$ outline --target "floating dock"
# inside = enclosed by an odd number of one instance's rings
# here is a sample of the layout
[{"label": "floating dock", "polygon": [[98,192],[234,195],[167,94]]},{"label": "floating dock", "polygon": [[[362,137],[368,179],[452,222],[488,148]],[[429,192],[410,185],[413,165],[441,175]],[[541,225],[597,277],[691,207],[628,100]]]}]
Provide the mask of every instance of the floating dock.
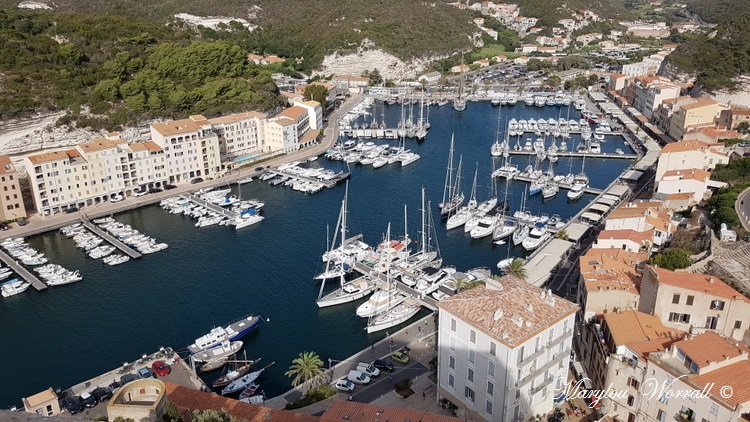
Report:
[{"label": "floating dock", "polygon": [[96,226],[86,219],[82,219],[82,225],[92,232],[98,236],[102,238],[115,247],[130,257],[134,259],[140,258],[143,256],[141,254],[103,230]]},{"label": "floating dock", "polygon": [[[594,153],[588,152],[586,153],[565,151],[567,152],[560,152],[559,150],[555,153],[559,157],[604,158],[629,159],[633,160],[641,158],[636,154],[632,154],[600,153]],[[523,155],[530,156],[537,155],[536,151],[519,150],[509,149],[508,153],[511,155]]]},{"label": "floating dock", "polygon": [[333,177],[329,180],[325,180],[317,178],[305,176],[277,169],[273,169],[268,172],[275,175],[275,177],[282,176],[294,179],[316,183],[322,183],[326,188],[331,188],[335,187],[338,183],[346,179],[351,175],[347,172],[340,172]]},{"label": "floating dock", "polygon": [[0,259],[10,268],[17,274],[26,281],[30,283],[37,291],[47,290],[48,286],[17,262],[11,257],[3,251],[0,251]]},{"label": "floating dock", "polygon": [[227,209],[220,206],[207,201],[191,193],[187,193],[187,198],[191,201],[210,210],[214,212],[222,215],[229,218],[235,218],[239,217],[239,214],[233,211]]},{"label": "floating dock", "polygon": [[[604,191],[600,189],[592,188],[587,186],[583,190],[587,193],[599,195],[603,193]],[[530,183],[532,180],[530,177],[521,175],[514,175],[512,180],[516,180]],[[558,183],[558,187],[565,189],[571,189],[573,184],[562,183]]]}]

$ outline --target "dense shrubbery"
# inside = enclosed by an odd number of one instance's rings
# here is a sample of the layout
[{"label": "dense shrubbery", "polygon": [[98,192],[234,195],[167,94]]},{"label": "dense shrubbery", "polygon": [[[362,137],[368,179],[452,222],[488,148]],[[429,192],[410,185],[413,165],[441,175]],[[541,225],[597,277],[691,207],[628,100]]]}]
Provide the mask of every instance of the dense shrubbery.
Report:
[{"label": "dense shrubbery", "polygon": [[691,265],[691,261],[689,253],[685,249],[674,248],[668,250],[665,252],[654,255],[649,259],[649,263],[653,265],[670,270],[683,269]]},{"label": "dense shrubbery", "polygon": [[724,21],[741,12],[750,10],[750,0],[713,0],[709,1],[703,0],[693,0],[688,3],[688,11],[698,14],[704,21],[715,23],[719,23]]},{"label": "dense shrubbery", "polygon": [[[180,116],[197,112],[212,115],[243,109],[267,109],[278,104],[277,90],[268,70],[247,62],[246,53],[242,48],[228,43],[207,41],[191,42],[195,34],[183,28],[142,20],[100,15],[80,15],[27,11],[0,11],[0,71],[4,75],[3,88],[0,92],[0,118],[14,117],[37,111],[68,110],[71,116],[61,119],[60,124],[76,122],[79,127],[89,126],[95,129],[112,129],[145,117],[164,116]],[[81,114],[82,107],[87,107],[94,116]]]},{"label": "dense shrubbery", "polygon": [[[711,179],[723,182],[731,183],[744,182],[750,181],[750,158],[741,158],[730,162],[729,164],[723,165],[724,164],[717,165],[711,174]],[[736,140],[739,141],[745,141],[741,140]]]},{"label": "dense shrubbery", "polygon": [[723,222],[731,229],[740,226],[739,218],[735,210],[735,204],[740,193],[745,189],[750,186],[750,183],[740,183],[727,188],[721,189],[709,198],[708,205],[711,211],[710,218],[715,230],[717,230]]}]

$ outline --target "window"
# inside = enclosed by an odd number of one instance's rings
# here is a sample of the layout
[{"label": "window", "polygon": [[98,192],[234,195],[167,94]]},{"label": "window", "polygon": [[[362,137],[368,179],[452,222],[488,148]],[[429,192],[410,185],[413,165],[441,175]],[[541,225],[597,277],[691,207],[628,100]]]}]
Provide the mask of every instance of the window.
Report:
[{"label": "window", "polygon": [[705,327],[707,329],[716,329],[718,319],[717,317],[709,316],[708,318],[707,316]]},{"label": "window", "polygon": [[690,295],[688,296],[687,297],[686,304],[692,306],[694,302],[694,296]]},{"label": "window", "polygon": [[525,348],[526,347],[522,346],[519,351],[518,354],[518,363],[520,364],[521,361],[523,361],[524,351]]},{"label": "window", "polygon": [[472,343],[476,343],[476,332],[474,330],[470,330],[470,342]]},{"label": "window", "polygon": [[456,330],[456,321],[455,319],[451,319],[450,326],[451,331],[455,332]]},{"label": "window", "polygon": [[490,376],[494,376],[495,372],[495,363],[491,361],[489,361],[488,364],[488,373]]},{"label": "window", "polygon": [[468,387],[468,386],[466,387],[465,388],[465,397],[469,398],[473,403],[475,400],[475,394],[474,390]]},{"label": "window", "polygon": [[486,413],[492,415],[493,408],[493,404],[490,400],[486,401],[486,407],[485,409]]},{"label": "window", "polygon": [[635,415],[633,413],[629,413],[628,417],[628,421],[626,422],[635,422]]},{"label": "window", "polygon": [[680,294],[674,294],[672,300],[672,304],[679,304],[680,296]]},{"label": "window", "polygon": [[450,350],[451,350],[455,351],[456,345],[456,339],[452,337],[450,339]]},{"label": "window", "polygon": [[734,324],[734,329],[741,329],[742,325],[742,324],[741,320],[736,320]]},{"label": "window", "polygon": [[487,386],[487,395],[492,396],[494,395],[494,385],[493,383],[488,381]]},{"label": "window", "polygon": [[469,363],[475,364],[475,358],[476,352],[473,350],[469,350],[468,355],[468,357]]},{"label": "window", "polygon": [[628,386],[632,387],[637,390],[639,387],[639,383],[635,378],[631,377],[629,377],[628,380]]},{"label": "window", "polygon": [[455,358],[453,356],[449,356],[449,366],[451,369],[455,369]]},{"label": "window", "polygon": [[490,347],[489,351],[490,355],[495,356],[496,356],[496,343],[492,342],[490,342]]},{"label": "window", "polygon": [[451,374],[449,374],[448,379],[448,383],[450,387],[455,387],[455,379],[453,375]]},{"label": "window", "polygon": [[468,381],[473,382],[474,380],[474,370],[470,368],[469,368],[467,372],[467,379]]},{"label": "window", "polygon": [[710,411],[710,414],[715,415],[719,414],[718,413],[719,408],[717,404],[713,403],[712,403]]},{"label": "window", "polygon": [[663,410],[659,409],[657,413],[657,420],[661,422],[665,422],[666,418],[666,414]]},{"label": "window", "polygon": [[724,302],[719,300],[715,300],[710,302],[710,309],[713,310],[723,310],[724,306]]},{"label": "window", "polygon": [[634,397],[631,395],[629,395],[627,399],[627,402],[628,406],[633,406],[634,402]]},{"label": "window", "polygon": [[672,313],[670,313],[668,318],[670,322],[674,322],[689,323],[690,319],[690,315],[688,314]]}]

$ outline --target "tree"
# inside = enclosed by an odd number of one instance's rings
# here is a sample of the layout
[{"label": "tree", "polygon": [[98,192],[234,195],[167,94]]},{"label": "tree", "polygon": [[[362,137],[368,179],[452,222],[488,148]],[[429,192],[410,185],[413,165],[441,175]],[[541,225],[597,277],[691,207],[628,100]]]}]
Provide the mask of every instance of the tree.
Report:
[{"label": "tree", "polygon": [[471,280],[460,278],[456,280],[457,289],[459,292],[469,290],[482,285],[485,285],[485,281],[481,280]]},{"label": "tree", "polygon": [[191,418],[190,417],[191,422],[239,422],[242,420],[230,415],[223,409],[219,411],[215,410],[194,411]]},{"label": "tree", "polygon": [[522,280],[526,280],[527,276],[527,271],[524,265],[524,261],[520,259],[514,259],[508,266],[504,271],[507,275],[511,275],[516,277]]},{"label": "tree", "polygon": [[378,69],[376,68],[371,72],[369,74],[370,82],[368,83],[372,86],[378,86],[382,85],[383,81],[383,79]]},{"label": "tree", "polygon": [[750,122],[746,121],[744,121],[739,123],[736,129],[739,133],[746,134],[750,133]]},{"label": "tree", "polygon": [[670,270],[681,269],[686,268],[691,265],[689,253],[683,249],[674,248],[662,253],[660,253],[652,257],[649,261],[650,264]]},{"label": "tree", "polygon": [[295,387],[303,383],[310,382],[310,388],[314,388],[322,382],[322,376],[325,372],[322,368],[323,362],[317,354],[313,352],[301,352],[298,358],[294,359],[289,369],[285,374],[287,377],[294,377],[292,381],[292,386]]},{"label": "tree", "polygon": [[560,86],[562,82],[560,77],[556,75],[550,75],[544,83],[547,87],[548,86],[555,88]]},{"label": "tree", "polygon": [[328,92],[325,86],[316,84],[314,85],[311,84],[306,87],[303,96],[308,99],[319,102],[321,104],[321,108],[324,110],[326,109],[326,100]]},{"label": "tree", "polygon": [[568,240],[568,234],[566,230],[562,229],[555,233],[554,238],[558,239],[567,240]]}]

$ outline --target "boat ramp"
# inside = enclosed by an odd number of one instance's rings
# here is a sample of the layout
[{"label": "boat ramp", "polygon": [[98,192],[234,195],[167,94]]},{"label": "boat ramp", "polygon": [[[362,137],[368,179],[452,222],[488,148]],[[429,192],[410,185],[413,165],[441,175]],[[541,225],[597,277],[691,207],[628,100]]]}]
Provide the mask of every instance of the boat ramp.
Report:
[{"label": "boat ramp", "polygon": [[115,247],[133,259],[141,258],[143,256],[139,253],[125,244],[86,219],[84,217],[81,222],[83,226],[98,236],[102,238]]},{"label": "boat ramp", "polygon": [[41,291],[47,289],[47,285],[17,262],[11,257],[7,254],[4,251],[0,250],[0,259],[19,276],[32,285],[37,291]]}]

